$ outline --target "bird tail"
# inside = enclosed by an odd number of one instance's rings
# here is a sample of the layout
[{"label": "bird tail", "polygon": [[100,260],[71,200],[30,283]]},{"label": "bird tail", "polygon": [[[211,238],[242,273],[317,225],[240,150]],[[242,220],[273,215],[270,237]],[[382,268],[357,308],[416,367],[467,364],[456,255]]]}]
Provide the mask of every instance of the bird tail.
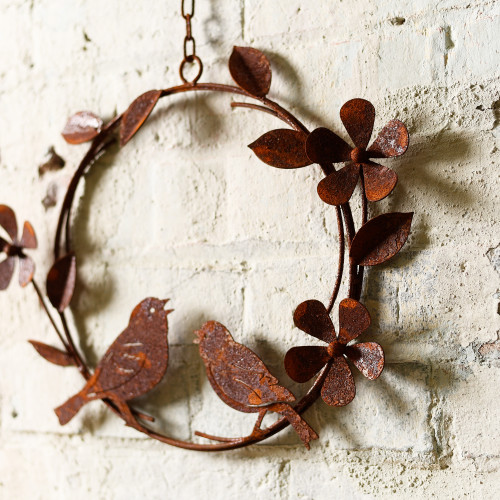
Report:
[{"label": "bird tail", "polygon": [[63,404],[54,410],[58,418],[61,425],[67,424],[77,413],[81,408],[84,405],[89,401],[84,391],[81,391],[69,399]]},{"label": "bird tail", "polygon": [[309,441],[313,440],[318,439],[319,436],[317,434],[309,425],[290,405],[286,404],[280,404],[279,407],[278,412],[285,417],[286,417],[289,422],[297,433],[307,449],[310,449]]}]

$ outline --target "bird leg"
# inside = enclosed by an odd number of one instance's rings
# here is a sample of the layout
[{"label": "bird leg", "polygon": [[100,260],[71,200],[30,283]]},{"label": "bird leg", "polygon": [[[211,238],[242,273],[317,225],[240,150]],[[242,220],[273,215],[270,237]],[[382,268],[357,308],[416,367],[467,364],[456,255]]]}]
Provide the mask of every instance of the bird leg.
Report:
[{"label": "bird leg", "polygon": [[126,425],[139,430],[143,430],[127,403],[123,399],[117,398],[114,394],[110,394],[105,397],[111,400],[117,408],[121,415],[125,419]]},{"label": "bird leg", "polygon": [[252,437],[257,437],[263,433],[263,432],[260,427],[262,423],[263,419],[267,412],[267,408],[263,408],[259,410],[259,412],[258,417],[251,434]]}]

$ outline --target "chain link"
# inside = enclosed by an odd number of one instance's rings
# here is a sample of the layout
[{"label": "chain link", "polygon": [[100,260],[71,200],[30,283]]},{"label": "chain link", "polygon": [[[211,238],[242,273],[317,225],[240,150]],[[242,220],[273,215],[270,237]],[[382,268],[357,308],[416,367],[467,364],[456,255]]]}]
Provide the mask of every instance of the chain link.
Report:
[{"label": "chain link", "polygon": [[[186,22],[186,36],[184,37],[183,48],[183,53],[184,57],[181,63],[179,71],[181,79],[185,83],[195,84],[201,76],[203,68],[202,62],[196,54],[196,43],[192,33],[191,21],[195,11],[195,0],[191,0],[191,7],[190,12],[186,13],[185,6],[185,0],[181,0],[181,14]],[[198,65],[198,72],[194,79],[189,82],[184,75],[184,70],[187,63]]]}]

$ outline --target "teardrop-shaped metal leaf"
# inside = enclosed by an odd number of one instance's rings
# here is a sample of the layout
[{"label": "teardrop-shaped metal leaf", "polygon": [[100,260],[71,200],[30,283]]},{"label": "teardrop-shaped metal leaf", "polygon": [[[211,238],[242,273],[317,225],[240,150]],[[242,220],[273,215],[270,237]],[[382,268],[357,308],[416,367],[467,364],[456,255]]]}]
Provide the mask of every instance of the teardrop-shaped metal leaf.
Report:
[{"label": "teardrop-shaped metal leaf", "polygon": [[369,313],[365,306],[356,300],[350,298],[346,298],[339,303],[339,341],[344,344],[346,344],[356,338],[370,326],[371,322],[371,318]]},{"label": "teardrop-shaped metal leaf", "polygon": [[358,181],[360,168],[358,164],[350,163],[338,171],[333,172],[323,179],[320,182],[317,187],[318,194],[322,201],[331,205],[337,206],[348,202],[352,195]]},{"label": "teardrop-shaped metal leaf", "polygon": [[243,89],[255,96],[260,97],[266,96],[270,89],[272,74],[270,64],[266,56],[260,51],[256,49],[248,47],[241,47],[235,46],[229,60],[229,69],[232,77],[237,84]]},{"label": "teardrop-shaped metal leaf", "polygon": [[381,158],[396,157],[405,153],[409,144],[409,135],[405,125],[400,120],[390,120],[379,134],[374,142],[368,150],[370,158]]},{"label": "teardrop-shaped metal leaf", "polygon": [[67,142],[71,144],[80,144],[91,140],[97,136],[101,129],[103,121],[100,117],[89,111],[82,111],[75,114],[69,118],[62,132],[62,135]]},{"label": "teardrop-shaped metal leaf", "polygon": [[329,361],[330,357],[328,353],[327,347],[321,346],[300,346],[298,347],[293,347],[286,353],[284,361],[285,369],[290,378],[295,381],[301,383],[307,382],[309,380]]},{"label": "teardrop-shaped metal leaf", "polygon": [[266,133],[248,146],[262,161],[269,165],[279,168],[288,169],[303,167],[312,164],[306,154],[305,147],[305,143],[307,137],[305,133],[289,129],[276,129]]},{"label": "teardrop-shaped metal leaf", "polygon": [[332,363],[321,391],[322,398],[327,405],[334,406],[344,406],[350,403],[354,398],[356,393],[354,380],[350,369],[344,357],[342,356],[337,356],[333,358]]},{"label": "teardrop-shaped metal leaf", "polygon": [[8,233],[13,243],[17,239],[17,235],[18,229],[16,216],[13,210],[9,207],[5,205],[0,205],[0,226]]},{"label": "teardrop-shaped metal leaf", "polygon": [[293,319],[296,326],[303,331],[314,337],[329,343],[335,340],[335,329],[330,317],[323,303],[317,300],[313,299],[299,304],[294,313]]},{"label": "teardrop-shaped metal leaf", "polygon": [[360,228],[353,240],[350,250],[350,255],[356,264],[366,266],[372,266],[385,262],[398,253],[406,241],[410,232],[413,213],[403,213],[395,212],[381,215],[372,219]]},{"label": "teardrop-shaped metal leaf", "polygon": [[34,340],[30,340],[27,342],[31,343],[40,356],[52,363],[61,366],[74,366],[75,362],[73,358],[67,353],[49,345]]},{"label": "teardrop-shaped metal leaf", "polygon": [[162,93],[162,90],[151,90],[141,95],[133,101],[123,116],[120,131],[120,145],[123,146],[132,138],[148,117],[154,108]]},{"label": "teardrop-shaped metal leaf", "polygon": [[372,342],[365,342],[346,347],[345,353],[347,356],[367,379],[373,380],[379,377],[384,367],[384,352],[382,348],[378,343]]},{"label": "teardrop-shaped metal leaf", "polygon": [[372,162],[362,164],[365,190],[365,193],[369,201],[374,202],[379,201],[389,195],[396,185],[398,179],[397,175],[392,169]]},{"label": "teardrop-shaped metal leaf", "polygon": [[321,127],[311,132],[307,138],[306,145],[306,152],[312,163],[335,163],[349,161],[351,158],[351,152],[353,148],[336,134],[327,128]]},{"label": "teardrop-shaped metal leaf", "polygon": [[56,261],[50,270],[47,277],[47,295],[52,305],[61,313],[69,304],[72,298],[74,292],[76,281],[76,258],[74,254],[70,253]]},{"label": "teardrop-shaped metal leaf", "polygon": [[32,259],[28,256],[24,256],[19,259],[19,283],[21,287],[27,286],[32,280],[34,276],[35,269],[35,265]]},{"label": "teardrop-shaped metal leaf", "polygon": [[375,108],[369,101],[362,99],[356,98],[345,103],[340,110],[340,117],[349,135],[356,146],[366,149],[372,133],[375,117]]},{"label": "teardrop-shaped metal leaf", "polygon": [[32,226],[27,220],[24,224],[22,236],[20,244],[22,248],[33,249],[37,249],[37,240],[36,235]]}]

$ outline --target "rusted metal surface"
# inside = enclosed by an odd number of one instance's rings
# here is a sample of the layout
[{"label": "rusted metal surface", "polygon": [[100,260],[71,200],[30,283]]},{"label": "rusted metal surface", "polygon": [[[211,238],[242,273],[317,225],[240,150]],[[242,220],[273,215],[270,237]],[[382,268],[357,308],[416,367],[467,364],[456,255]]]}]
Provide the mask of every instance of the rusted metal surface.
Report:
[{"label": "rusted metal surface", "polygon": [[33,278],[35,270],[35,265],[32,259],[24,253],[24,249],[37,249],[37,239],[33,228],[29,222],[24,222],[23,231],[20,241],[18,238],[18,228],[16,215],[12,209],[5,205],[0,205],[0,226],[4,229],[11,239],[9,242],[0,237],[0,254],[5,253],[5,259],[0,262],[0,290],[6,290],[12,279],[14,272],[16,259],[19,261],[19,284],[23,287],[30,283]]},{"label": "rusted metal surface", "polygon": [[281,386],[262,361],[255,353],[245,346],[234,341],[226,327],[216,321],[211,321],[204,324],[201,329],[195,332],[197,336],[194,342],[199,344],[199,351],[206,368],[207,376],[215,392],[227,405],[239,411],[249,413],[259,413],[258,419],[252,433],[258,435],[260,431],[260,425],[265,414],[269,411],[278,413],[287,418],[307,448],[310,441],[318,438],[317,434],[297,412],[288,404],[295,401],[295,396],[285,388]]},{"label": "rusted metal surface", "polygon": [[[371,103],[363,99],[353,99],[344,104],[340,111],[341,119],[354,144],[354,148],[332,131],[322,127],[311,132],[306,143],[306,152],[311,161],[315,163],[337,163],[353,161],[337,172],[330,173],[318,186],[318,194],[325,203],[338,206],[344,204],[350,199],[360,172],[363,176],[365,193],[368,200],[373,202],[381,200],[391,193],[397,182],[397,174],[389,168],[370,161],[371,158],[388,158],[402,155],[408,149],[409,137],[406,127],[398,120],[391,120],[382,130],[372,145],[367,149],[372,132],[375,116],[375,109]],[[353,165],[357,165],[358,175],[355,175],[356,169]]]},{"label": "rusted metal surface", "polygon": [[47,295],[52,305],[60,312],[64,311],[70,304],[74,291],[76,283],[76,257],[72,252],[56,261],[48,273],[46,283],[47,291]]},{"label": "rusted metal surface", "polygon": [[229,69],[232,77],[239,86],[254,96],[259,97],[263,97],[267,95],[270,89],[272,77],[271,67],[268,58],[260,51],[253,48],[235,46],[229,60]]},{"label": "rusted metal surface", "polygon": [[[253,48],[235,47],[229,62],[230,72],[238,86],[198,82],[203,67],[197,55],[191,28],[194,6],[193,0],[189,12],[182,6],[182,14],[186,22],[183,59],[180,70],[183,85],[146,92],[133,101],[126,112],[105,124],[84,120],[80,112],[71,119],[65,133],[73,144],[92,139],[90,147],[74,174],[63,201],[56,232],[54,250],[55,262],[47,278],[47,296],[59,313],[60,328],[54,319],[36,282],[31,282],[65,350],[36,341],[30,341],[38,353],[48,361],[63,366],[75,365],[86,380],[85,388],[56,410],[62,425],[70,420],[84,403],[99,398],[128,424],[148,436],[165,443],[187,449],[209,451],[235,449],[262,441],[291,424],[306,446],[318,436],[301,416],[320,396],[331,406],[345,406],[354,398],[356,390],[347,358],[369,379],[377,378],[383,369],[384,355],[381,346],[374,342],[353,343],[370,325],[369,313],[359,301],[363,279],[363,266],[383,262],[399,251],[409,233],[411,214],[385,214],[381,222],[376,218],[368,221],[368,201],[376,201],[390,192],[396,184],[397,176],[392,170],[372,162],[369,158],[384,158],[402,155],[408,146],[408,134],[403,124],[396,120],[390,121],[368,149],[375,113],[369,101],[354,99],[341,108],[341,118],[354,144],[354,148],[329,129],[319,128],[311,133],[295,116],[267,97],[272,77],[269,61],[263,53]],[[190,91],[224,92],[256,100],[259,104],[235,102],[234,107],[244,107],[268,113],[284,122],[290,129],[271,130],[249,145],[254,153],[267,164],[280,168],[292,169],[318,163],[326,177],[317,185],[320,198],[336,207],[340,249],[337,275],[328,310],[321,302],[314,300],[304,302],[295,310],[294,323],[303,331],[325,342],[327,346],[301,346],[290,349],[285,357],[285,369],[293,380],[303,383],[318,375],[308,392],[299,400],[272,375],[262,360],[248,348],[236,342],[224,326],[214,321],[206,323],[197,333],[200,351],[210,383],[219,397],[235,410],[259,414],[253,431],[246,437],[222,438],[201,433],[195,434],[220,442],[204,444],[178,440],[144,426],[140,420],[155,420],[128,406],[127,401],[151,390],[163,377],[168,363],[167,318],[163,300],[147,299],[137,306],[130,318],[129,325],[110,347],[93,374],[73,341],[65,310],[70,304],[76,284],[76,262],[71,243],[71,212],[78,186],[85,173],[114,140],[118,131],[123,147],[146,121],[160,98]],[[329,315],[336,300],[342,282],[345,245],[350,250],[348,298],[339,304],[339,332],[338,337]],[[0,284],[12,277],[14,261],[9,257],[20,257],[15,246],[0,237],[0,250],[7,254],[7,259],[0,264]],[[349,202],[359,178],[361,182],[361,228],[357,233]],[[0,223],[14,243],[17,234],[17,222],[9,211],[0,209]],[[31,226],[26,225],[21,242],[28,248],[37,244]],[[262,429],[262,419],[268,410],[281,416],[275,423]],[[25,282],[35,269],[22,257],[20,275]],[[184,76],[184,66],[198,63],[198,75],[191,81]],[[345,167],[336,172],[331,163],[348,162]]]},{"label": "rusted metal surface", "polygon": [[141,95],[133,101],[123,116],[120,131],[120,143],[122,147],[133,137],[146,120],[154,108],[163,91],[159,90],[151,90]]},{"label": "rusted metal surface", "polygon": [[69,118],[62,132],[62,135],[67,142],[71,144],[80,144],[94,139],[99,133],[103,124],[103,120],[95,114],[89,111],[82,111],[75,114]]},{"label": "rusted metal surface", "polygon": [[351,402],[355,396],[355,386],[351,371],[344,356],[350,359],[366,378],[375,379],[381,374],[384,363],[384,355],[382,347],[378,344],[373,342],[355,344],[350,346],[346,345],[356,338],[370,326],[370,316],[366,308],[356,300],[347,297],[339,305],[339,335],[335,336],[335,328],[327,310],[322,303],[316,300],[311,300],[301,303],[297,308],[294,314],[294,322],[296,326],[308,334],[328,343],[326,347],[301,346],[290,349],[284,359],[285,369],[290,377],[297,382],[302,383],[309,380],[326,366],[328,371],[321,392],[322,399],[331,406],[344,406]]},{"label": "rusted metal surface", "polygon": [[[182,81],[186,84],[195,85],[201,77],[203,70],[203,64],[196,52],[196,42],[192,34],[192,29],[191,22],[195,12],[195,1],[191,0],[189,13],[185,7],[185,0],[181,0],[181,15],[184,19],[186,23],[186,33],[183,44],[183,56],[184,56],[179,68],[179,73]],[[198,68],[196,75],[190,80],[186,77],[185,72],[187,65],[193,65],[194,63]]]},{"label": "rusted metal surface", "polygon": [[38,353],[41,356],[48,361],[59,366],[75,366],[75,362],[73,357],[65,351],[61,351],[61,350],[54,347],[38,341],[33,340],[29,340],[29,341]]},{"label": "rusted metal surface", "polygon": [[362,226],[357,233],[352,243],[350,250],[350,256],[356,264],[366,266],[373,266],[387,261],[399,252],[409,236],[413,213],[404,213],[394,212],[380,215],[372,219]]},{"label": "rusted metal surface", "polygon": [[128,326],[116,339],[107,351],[98,365],[92,377],[88,380],[83,389],[55,410],[61,425],[65,425],[73,418],[83,405],[95,399],[109,399],[114,403],[129,426],[138,427],[137,421],[126,402],[147,393],[159,383],[166,372],[168,361],[168,325],[167,316],[172,310],[165,310],[165,304],[169,301],[153,298],[147,298],[137,305],[131,314]]},{"label": "rusted metal surface", "polygon": [[312,164],[307,156],[305,150],[305,145],[307,137],[305,133],[289,129],[276,129],[266,133],[248,146],[264,163],[279,168],[287,169],[303,167]]}]

